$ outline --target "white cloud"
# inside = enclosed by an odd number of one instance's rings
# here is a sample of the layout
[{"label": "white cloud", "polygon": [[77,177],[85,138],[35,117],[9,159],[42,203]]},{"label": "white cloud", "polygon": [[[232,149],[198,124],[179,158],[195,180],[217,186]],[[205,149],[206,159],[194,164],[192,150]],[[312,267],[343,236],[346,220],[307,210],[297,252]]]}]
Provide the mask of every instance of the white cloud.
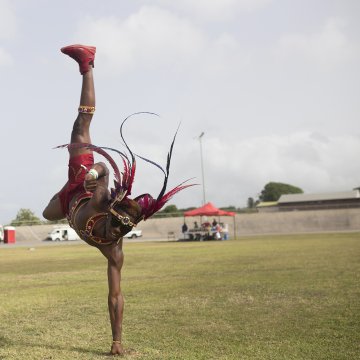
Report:
[{"label": "white cloud", "polygon": [[[163,7],[182,12],[191,17],[196,17],[203,20],[218,21],[223,21],[234,18],[239,12],[252,12],[263,8],[269,4],[272,0],[195,0],[197,1],[189,0],[176,1],[162,0],[157,0],[156,2]],[[147,3],[150,1],[144,1]],[[154,1],[150,2],[154,4]]]},{"label": "white cloud", "polygon": [[[7,0],[0,0],[0,40],[6,40],[13,39],[16,34],[17,30],[17,21],[14,10],[13,11],[12,4]],[[11,64],[13,60],[11,55],[7,49],[3,45],[0,48],[0,67],[7,66]]]},{"label": "white cloud", "polygon": [[295,61],[306,61],[315,64],[320,68],[327,70],[344,63],[351,59],[354,55],[358,54],[358,48],[355,44],[351,43],[346,34],[346,24],[344,20],[339,18],[329,18],[319,32],[311,34],[302,34],[298,33],[284,35],[279,42],[279,56],[287,58],[291,58]]},{"label": "white cloud", "polygon": [[0,47],[0,66],[4,66],[9,65],[11,64],[13,60],[11,54],[6,51],[5,49]]},{"label": "white cloud", "polygon": [[250,52],[240,46],[234,34],[223,32],[211,35],[202,28],[192,23],[186,18],[154,6],[144,6],[135,13],[124,19],[115,17],[87,18],[81,22],[74,41],[78,42],[80,38],[85,43],[98,44],[97,62],[102,64],[99,71],[105,72],[114,76],[135,71],[138,75],[142,70],[148,75],[157,72],[163,73],[180,74],[180,78],[189,80],[196,87],[198,81],[203,84],[207,82],[213,84],[214,78],[220,78],[225,74],[234,74],[250,64],[251,60]]},{"label": "white cloud", "polygon": [[11,2],[7,0],[0,0],[0,39],[9,39],[13,38],[16,34],[17,30],[17,21],[14,10],[13,10]]},{"label": "white cloud", "polygon": [[249,51],[241,48],[236,38],[231,34],[227,33],[223,33],[212,39],[208,39],[207,46],[202,55],[202,58],[197,60],[198,71],[205,72],[212,78],[212,77],[220,75],[224,73],[231,73],[233,76],[240,72],[251,63],[251,55]]},{"label": "white cloud", "polygon": [[186,20],[167,11],[154,7],[145,6],[123,21],[113,17],[109,17],[97,19],[88,18],[81,23],[76,38],[81,38],[92,43],[99,44],[99,59],[105,63],[107,68],[119,73],[125,72],[140,66],[146,68],[166,66],[176,67],[176,63],[190,64],[197,56],[205,46],[205,40],[201,32]]},{"label": "white cloud", "polygon": [[359,185],[360,171],[357,166],[360,149],[360,137],[348,135],[327,137],[323,135],[306,132],[302,132],[284,136],[275,135],[251,138],[234,143],[226,143],[215,138],[209,138],[203,143],[207,193],[209,198],[219,205],[226,205],[235,204],[244,206],[248,197],[256,197],[266,183],[270,181],[284,182],[300,187],[307,193],[312,193],[350,190]]}]

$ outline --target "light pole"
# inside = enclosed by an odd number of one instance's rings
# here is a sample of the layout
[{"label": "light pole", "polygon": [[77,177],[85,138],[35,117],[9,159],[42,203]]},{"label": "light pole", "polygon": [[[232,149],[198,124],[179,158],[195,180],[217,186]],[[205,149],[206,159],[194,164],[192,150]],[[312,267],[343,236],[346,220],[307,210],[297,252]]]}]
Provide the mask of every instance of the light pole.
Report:
[{"label": "light pole", "polygon": [[201,164],[202,175],[203,193],[203,204],[204,206],[206,202],[205,189],[204,172],[203,158],[202,147],[202,137],[204,136],[204,132],[203,132],[199,135],[198,139],[199,139],[200,146]]}]

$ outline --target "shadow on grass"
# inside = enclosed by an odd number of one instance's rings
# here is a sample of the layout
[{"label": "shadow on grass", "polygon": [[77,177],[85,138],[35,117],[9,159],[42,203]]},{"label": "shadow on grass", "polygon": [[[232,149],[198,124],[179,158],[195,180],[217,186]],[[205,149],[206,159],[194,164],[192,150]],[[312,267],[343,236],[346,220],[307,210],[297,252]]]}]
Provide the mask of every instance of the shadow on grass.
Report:
[{"label": "shadow on grass", "polygon": [[10,343],[9,339],[8,339],[5,337],[1,335],[0,336],[0,347],[2,347],[6,345],[9,345]]},{"label": "shadow on grass", "polygon": [[[109,352],[107,352],[92,350],[86,348],[76,347],[67,347],[59,345],[53,344],[55,345],[48,345],[50,344],[45,345],[44,343],[27,342],[26,346],[30,347],[34,347],[45,348],[52,350],[57,350],[62,351],[67,350],[76,351],[80,353],[87,354],[101,355],[104,356],[109,355]],[[19,344],[15,341],[12,341],[5,337],[1,335],[0,336],[0,347],[9,346],[15,346]]]},{"label": "shadow on grass", "polygon": [[[0,336],[0,348],[2,348],[6,346],[6,345],[10,345],[11,343],[11,341],[5,337],[1,335]],[[6,359],[5,358],[5,357],[1,355],[0,356],[0,360]]]},{"label": "shadow on grass", "polygon": [[[88,354],[113,357],[110,353],[110,351],[106,352],[97,350],[91,350],[86,348],[78,347],[67,347],[59,345],[53,344],[55,345],[48,345],[50,344],[45,345],[44,343],[34,343],[28,342],[26,346],[31,347],[45,348],[50,350],[67,351],[75,351],[84,354]],[[9,346],[15,346],[19,343],[10,340],[0,335],[0,347]],[[123,356],[136,356],[140,353],[133,349],[124,349],[124,352]],[[3,359],[0,355],[0,360]]]},{"label": "shadow on grass", "polygon": [[36,344],[37,343],[28,343],[27,346],[34,347],[42,347],[53,350],[66,351],[75,351],[79,353],[86,354],[98,355],[105,356],[110,355],[109,352],[106,352],[98,350],[93,350],[86,348],[72,346],[70,347],[65,346],[57,345],[56,344],[52,345],[40,343]]},{"label": "shadow on grass", "polygon": [[[27,346],[37,348],[35,347],[41,348],[45,348],[50,350],[67,351],[75,351],[84,354],[88,354],[113,357],[110,353],[110,351],[91,350],[91,349],[73,346],[71,347],[54,344],[48,344],[32,342],[27,342]],[[0,334],[0,348],[8,346],[17,346],[19,343]],[[124,350],[124,356],[137,356],[141,354],[133,349],[129,348]],[[4,359],[0,354],[0,360]]]}]

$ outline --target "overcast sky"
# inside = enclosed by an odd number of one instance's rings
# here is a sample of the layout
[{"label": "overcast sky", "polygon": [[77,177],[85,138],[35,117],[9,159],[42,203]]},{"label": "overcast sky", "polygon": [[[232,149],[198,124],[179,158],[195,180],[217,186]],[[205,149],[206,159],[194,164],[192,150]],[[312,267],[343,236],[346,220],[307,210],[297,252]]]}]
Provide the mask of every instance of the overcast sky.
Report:
[{"label": "overcast sky", "polygon": [[[131,119],[124,130],[127,141],[135,152],[165,165],[167,150],[177,126],[181,123],[175,147],[169,183],[173,187],[187,178],[196,177],[195,182],[202,183],[199,134],[205,132],[202,142],[205,177],[206,201],[211,201],[217,206],[245,206],[249,196],[256,198],[266,183],[270,181],[289,183],[300,187],[307,193],[346,191],[360,185],[360,66],[360,2],[356,0],[133,0],[124,1],[67,0],[0,0],[1,189],[0,194],[0,223],[6,223],[15,217],[20,208],[31,208],[39,217],[50,198],[66,181],[68,155],[66,150],[52,150],[54,146],[68,142],[73,121],[76,117],[81,81],[77,64],[58,50],[63,46],[78,43],[96,45],[97,51],[94,70],[97,96],[97,109],[92,126],[92,143],[122,148],[118,129],[123,118],[134,112],[147,111],[158,113],[161,117],[141,116]],[[133,196],[148,192],[157,197],[163,177],[157,169],[139,161]],[[182,208],[202,205],[202,185],[180,192],[170,203]]]}]

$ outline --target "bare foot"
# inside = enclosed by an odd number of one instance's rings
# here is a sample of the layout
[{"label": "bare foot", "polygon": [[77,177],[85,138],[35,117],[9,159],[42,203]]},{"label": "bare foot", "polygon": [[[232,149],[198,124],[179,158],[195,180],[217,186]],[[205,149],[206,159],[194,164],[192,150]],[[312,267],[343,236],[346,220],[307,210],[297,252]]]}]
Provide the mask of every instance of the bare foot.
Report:
[{"label": "bare foot", "polygon": [[110,355],[124,355],[124,350],[121,344],[117,342],[114,342],[112,345],[110,353]]}]

